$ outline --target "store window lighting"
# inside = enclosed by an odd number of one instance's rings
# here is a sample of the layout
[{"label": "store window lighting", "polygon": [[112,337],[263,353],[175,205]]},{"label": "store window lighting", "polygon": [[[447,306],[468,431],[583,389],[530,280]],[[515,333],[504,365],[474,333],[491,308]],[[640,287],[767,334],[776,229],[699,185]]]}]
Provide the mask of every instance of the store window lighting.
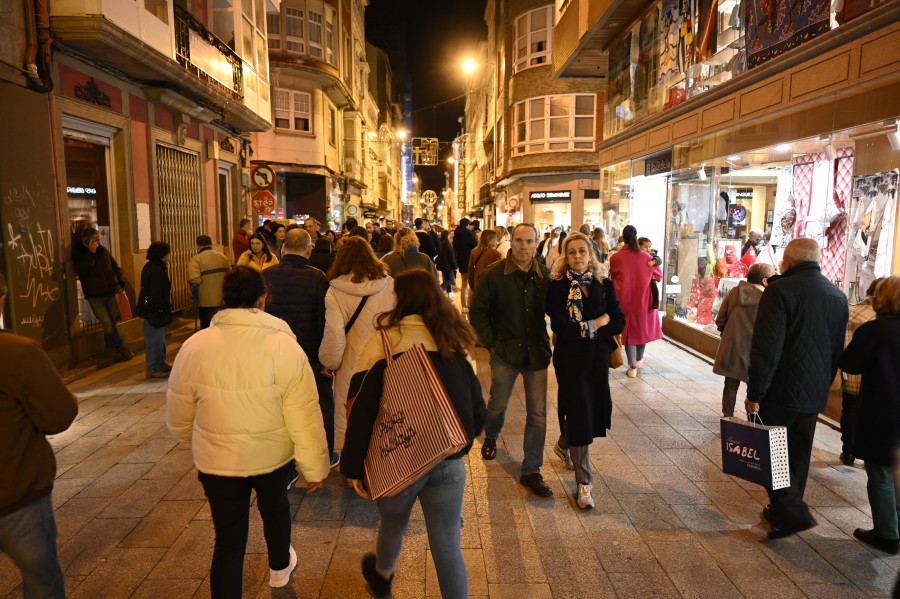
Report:
[{"label": "store window lighting", "polygon": [[730,156],[726,159],[732,162],[736,162],[740,160],[740,156],[736,155],[731,155],[733,156]]},{"label": "store window lighting", "polygon": [[775,147],[776,152],[787,152],[787,151],[791,150],[791,148],[790,144],[780,144]]}]

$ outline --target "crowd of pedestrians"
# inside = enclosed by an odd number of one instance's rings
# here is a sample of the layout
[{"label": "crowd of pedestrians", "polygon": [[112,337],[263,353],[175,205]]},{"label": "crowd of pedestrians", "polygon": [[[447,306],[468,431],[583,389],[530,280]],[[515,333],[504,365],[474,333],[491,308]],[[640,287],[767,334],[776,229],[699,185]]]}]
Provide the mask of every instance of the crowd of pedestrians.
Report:
[{"label": "crowd of pedestrians", "polygon": [[[609,379],[611,355],[624,349],[627,378],[639,376],[647,344],[662,337],[654,285],[662,279],[661,261],[630,224],[614,248],[602,230],[585,225],[577,232],[551,231],[543,237],[530,223],[485,230],[463,218],[453,230],[441,230],[418,218],[413,229],[348,220],[339,238],[311,217],[303,226],[272,223],[253,231],[245,219],[233,237],[231,258],[213,249],[211,237],[200,235],[187,270],[200,319],[200,330],[183,343],[172,366],[167,363],[165,335],[172,318],[169,244],[157,240],[148,247],[135,313],[143,320],[147,378],[169,378],[166,421],[173,436],[191,447],[200,482],[209,501],[216,537],[210,573],[211,597],[240,597],[252,490],[263,522],[272,588],[287,585],[299,559],[291,542],[289,493],[301,474],[311,494],[336,466],[360,496],[370,498],[367,461],[391,364],[412,348],[423,347],[465,434],[465,445],[407,482],[403,492],[376,497],[380,526],[374,552],[363,557],[362,574],[376,597],[388,597],[411,510],[419,500],[443,598],[467,598],[467,574],[460,546],[461,511],[466,478],[464,457],[482,433],[481,459],[496,460],[514,385],[521,376],[526,400],[520,483],[540,498],[554,495],[542,475],[547,427],[548,368],[552,360],[556,377],[559,432],[552,451],[574,475],[574,499],[581,510],[593,507],[590,444],[611,429],[613,408]],[[900,549],[900,505],[895,470],[900,434],[900,401],[896,368],[900,354],[900,275],[873,282],[865,302],[848,309],[846,297],[819,271],[820,249],[813,239],[795,239],[785,248],[780,271],[760,263],[724,299],[715,322],[722,336],[713,371],[723,376],[722,414],[734,417],[740,382],[747,384],[745,412],[761,424],[787,427],[791,486],[771,491],[762,516],[770,525],[769,538],[783,537],[817,525],[804,499],[816,423],[839,367],[843,372],[842,463],[864,459],[874,528],[854,531],[859,540],[895,555]],[[29,463],[30,480],[19,479],[8,464],[0,466],[0,546],[23,571],[25,595],[65,596],[55,551],[55,529],[49,502],[55,461],[44,436],[66,429],[78,408],[37,344],[0,332],[0,345],[19,360],[0,364],[1,400],[44,405],[0,422],[0,451],[6,461]],[[115,295],[125,284],[122,273],[95,230],[88,229],[71,253],[85,296],[103,326],[107,348],[123,360],[132,357],[115,330]],[[476,345],[488,350],[490,394],[484,399],[473,359]],[[458,270],[460,311],[451,303]],[[11,433],[21,427],[34,432],[24,441]],[[0,277],[0,310],[5,299],[6,285]]]}]

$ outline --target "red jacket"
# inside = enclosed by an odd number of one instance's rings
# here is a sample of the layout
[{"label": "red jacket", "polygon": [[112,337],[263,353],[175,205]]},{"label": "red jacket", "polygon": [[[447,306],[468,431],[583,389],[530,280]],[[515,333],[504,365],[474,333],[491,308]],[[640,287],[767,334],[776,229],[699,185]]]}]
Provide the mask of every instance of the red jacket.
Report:
[{"label": "red jacket", "polygon": [[232,245],[234,260],[235,264],[242,254],[246,251],[250,249],[250,237],[243,229],[239,229],[235,234],[232,241]]}]

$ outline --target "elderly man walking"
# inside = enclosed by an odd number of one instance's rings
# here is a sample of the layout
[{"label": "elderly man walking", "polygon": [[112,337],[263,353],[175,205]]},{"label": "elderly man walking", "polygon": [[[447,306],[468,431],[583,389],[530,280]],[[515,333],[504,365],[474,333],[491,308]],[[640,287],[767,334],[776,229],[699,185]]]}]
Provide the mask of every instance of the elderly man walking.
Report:
[{"label": "elderly man walking", "polygon": [[544,482],[541,474],[546,426],[547,369],[550,362],[551,352],[544,314],[550,270],[534,258],[538,233],[532,224],[520,224],[514,230],[509,255],[479,274],[477,287],[469,307],[469,320],[481,341],[489,350],[492,379],[482,456],[486,461],[496,458],[496,442],[505,421],[505,414],[514,384],[519,375],[523,377],[526,402],[526,421],[523,446],[524,452],[520,482],[542,498],[553,495],[552,489]]},{"label": "elderly man walking", "polygon": [[190,285],[198,287],[197,298],[198,312],[201,329],[205,329],[210,326],[211,320],[222,304],[222,287],[225,275],[231,266],[226,255],[212,249],[212,239],[207,235],[200,235],[195,239],[198,251],[191,259],[188,265],[188,278]]},{"label": "elderly man walking", "polygon": [[847,298],[820,271],[820,248],[814,239],[799,238],[790,242],[785,250],[781,266],[782,275],[770,278],[768,287],[760,299],[751,346],[746,407],[748,413],[758,413],[764,425],[787,427],[789,465],[791,484],[787,488],[768,491],[770,503],[763,511],[763,517],[771,524],[768,538],[779,538],[814,527],[816,523],[803,499],[809,468],[817,417],[826,407],[830,386],[835,377],[841,359],[848,316]]}]

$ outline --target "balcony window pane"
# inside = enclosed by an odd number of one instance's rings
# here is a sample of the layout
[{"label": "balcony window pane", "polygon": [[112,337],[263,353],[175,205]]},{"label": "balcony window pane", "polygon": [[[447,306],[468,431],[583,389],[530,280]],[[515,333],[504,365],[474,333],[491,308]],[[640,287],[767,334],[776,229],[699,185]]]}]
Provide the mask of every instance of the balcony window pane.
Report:
[{"label": "balcony window pane", "polygon": [[548,144],[548,150],[565,150],[569,149],[568,146],[568,142],[553,142]]},{"label": "balcony window pane", "polygon": [[541,120],[536,120],[530,122],[531,131],[530,140],[537,140],[545,138],[545,121]]},{"label": "balcony window pane", "polygon": [[285,35],[286,51],[293,52],[305,53],[304,30],[304,11],[290,8],[285,8],[284,17]]},{"label": "balcony window pane", "polygon": [[525,120],[525,103],[523,102],[516,105],[516,122],[520,122]]},{"label": "balcony window pane", "polygon": [[275,120],[275,124],[274,122],[276,128],[286,128],[284,129],[290,128],[290,120],[287,118],[276,113]]},{"label": "balcony window pane", "polygon": [[526,141],[526,125],[524,122],[516,125],[516,143],[521,143]]},{"label": "balcony window pane", "polygon": [[305,117],[298,117],[294,116],[294,130],[298,131],[307,132],[309,131],[309,119]]},{"label": "balcony window pane", "polygon": [[241,0],[241,4],[243,15],[249,19],[253,19],[253,15],[252,8],[253,0]]},{"label": "balcony window pane", "polygon": [[533,31],[546,28],[547,26],[547,10],[544,6],[540,9],[538,9],[531,12],[531,30]]},{"label": "balcony window pane", "polygon": [[569,112],[570,96],[552,96],[550,99],[550,116],[555,117],[568,116]]},{"label": "balcony window pane", "polygon": [[234,28],[234,16],[232,12],[228,11],[214,10],[213,17],[213,31],[215,35],[229,46],[232,50],[236,50]]},{"label": "balcony window pane", "polygon": [[242,58],[252,65],[254,61],[253,46],[253,29],[252,24],[245,19],[242,19]]},{"label": "balcony window pane", "polygon": [[589,115],[593,116],[594,112],[594,97],[590,95],[577,95],[575,101],[575,115]]},{"label": "balcony window pane", "polygon": [[168,0],[145,0],[144,4],[147,11],[164,23],[168,24]]},{"label": "balcony window pane", "polygon": [[265,0],[255,0],[255,21],[254,21],[256,28],[262,30],[262,24],[264,20],[265,12]]},{"label": "balcony window pane", "polygon": [[532,118],[537,117],[543,117],[544,113],[544,98],[539,98],[535,99],[529,100],[529,114]]},{"label": "balcony window pane", "polygon": [[575,119],[575,126],[574,137],[594,137],[594,118],[580,117]]},{"label": "balcony window pane", "polygon": [[563,138],[568,136],[569,132],[569,122],[567,118],[556,118],[550,120],[550,131],[549,138]]},{"label": "balcony window pane", "polygon": [[267,78],[268,70],[267,56],[268,56],[267,48],[265,39],[261,34],[257,34],[257,42],[256,46],[257,60],[257,70],[262,77]]}]

